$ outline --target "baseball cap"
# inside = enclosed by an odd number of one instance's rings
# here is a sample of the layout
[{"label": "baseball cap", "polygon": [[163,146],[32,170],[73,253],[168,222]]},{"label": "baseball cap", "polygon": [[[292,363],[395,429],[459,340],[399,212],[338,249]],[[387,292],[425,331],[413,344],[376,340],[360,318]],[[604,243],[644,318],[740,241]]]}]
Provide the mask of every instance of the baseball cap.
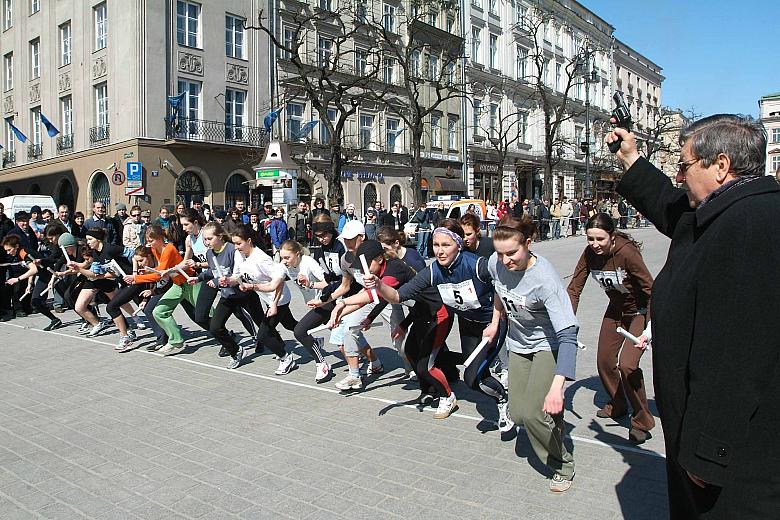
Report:
[{"label": "baseball cap", "polygon": [[362,264],[360,260],[361,255],[364,255],[368,264],[375,258],[384,254],[384,249],[381,243],[375,240],[367,240],[362,243],[355,252],[355,258],[352,264],[352,268],[361,268]]},{"label": "baseball cap", "polygon": [[341,237],[345,239],[352,239],[360,235],[365,235],[366,234],[364,226],[360,221],[356,220],[352,220],[346,223],[341,233]]},{"label": "baseball cap", "polygon": [[61,247],[65,247],[76,246],[77,244],[76,238],[70,233],[63,233],[58,239],[58,245]]}]

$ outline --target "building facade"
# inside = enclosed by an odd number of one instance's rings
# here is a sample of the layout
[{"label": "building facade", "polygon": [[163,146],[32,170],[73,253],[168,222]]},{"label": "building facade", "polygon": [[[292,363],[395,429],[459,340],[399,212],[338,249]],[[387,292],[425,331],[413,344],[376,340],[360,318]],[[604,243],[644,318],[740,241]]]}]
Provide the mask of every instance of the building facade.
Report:
[{"label": "building facade", "polygon": [[[3,166],[0,172],[0,195],[28,193],[52,194],[56,202],[83,210],[99,199],[113,206],[118,201],[156,210],[161,205],[200,198],[217,207],[251,197],[245,181],[252,179],[252,165],[261,158],[267,137],[261,127],[261,108],[268,102],[267,54],[262,50],[260,32],[245,30],[243,21],[256,19],[262,5],[254,0],[230,0],[198,3],[180,0],[125,2],[119,0],[36,2],[21,0],[3,0],[1,44],[3,55],[2,114],[29,138],[22,144],[7,123],[3,123]],[[141,162],[143,193],[129,194],[126,172],[128,162]],[[51,139],[42,124],[44,116],[60,133]]]},{"label": "building facade", "polygon": [[777,175],[780,171],[780,92],[764,96],[759,101],[760,119],[766,130],[768,139],[766,166],[766,175]]}]

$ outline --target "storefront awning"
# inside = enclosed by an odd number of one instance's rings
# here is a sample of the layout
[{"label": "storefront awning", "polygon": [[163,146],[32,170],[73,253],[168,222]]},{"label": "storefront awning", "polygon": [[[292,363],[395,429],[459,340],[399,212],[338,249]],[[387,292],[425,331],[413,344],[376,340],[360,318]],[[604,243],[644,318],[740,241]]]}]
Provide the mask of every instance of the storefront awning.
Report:
[{"label": "storefront awning", "polygon": [[457,178],[435,177],[434,186],[436,192],[448,192],[467,193],[467,186],[462,180]]}]

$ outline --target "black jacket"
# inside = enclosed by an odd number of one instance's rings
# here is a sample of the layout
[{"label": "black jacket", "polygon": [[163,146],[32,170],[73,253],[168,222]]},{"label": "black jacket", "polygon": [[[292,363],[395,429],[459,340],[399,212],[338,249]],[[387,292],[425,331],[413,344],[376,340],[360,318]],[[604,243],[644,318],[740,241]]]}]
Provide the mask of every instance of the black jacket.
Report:
[{"label": "black jacket", "polygon": [[15,235],[19,237],[21,246],[29,253],[34,253],[38,251],[39,242],[32,228],[28,227],[26,232],[21,229],[17,224],[8,232],[6,236],[11,235]]},{"label": "black jacket", "polygon": [[[780,478],[776,470],[762,467],[780,461],[778,398],[780,394],[780,337],[777,332],[777,314],[780,307],[780,241],[770,223],[780,221],[780,184],[770,175],[726,190],[697,210],[690,209],[685,191],[673,187],[667,177],[643,159],[639,159],[624,176],[617,190],[672,241],[666,263],[653,285],[653,363],[655,394],[665,436],[672,518],[736,519],[777,517],[780,506]],[[698,487],[694,494],[684,469],[710,483],[703,499]]]},{"label": "black jacket", "polygon": [[395,216],[392,211],[388,211],[380,215],[378,219],[378,224],[381,226],[389,226],[403,231],[404,226],[408,220],[408,211],[406,215],[404,215],[403,207],[399,212],[400,228],[396,228],[396,221]]}]

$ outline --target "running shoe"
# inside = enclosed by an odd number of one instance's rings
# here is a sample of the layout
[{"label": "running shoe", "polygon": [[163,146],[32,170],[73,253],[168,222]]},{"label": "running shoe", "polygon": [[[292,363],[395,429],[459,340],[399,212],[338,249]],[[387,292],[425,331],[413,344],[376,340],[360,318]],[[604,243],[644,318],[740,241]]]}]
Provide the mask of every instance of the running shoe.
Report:
[{"label": "running shoe", "polygon": [[50,322],[51,323],[42,329],[45,331],[51,331],[62,327],[63,325],[62,321],[56,318]]},{"label": "running shoe", "polygon": [[177,354],[184,350],[185,346],[184,342],[175,344],[169,343],[160,349],[160,353],[164,356],[168,356]]},{"label": "running shoe", "polygon": [[505,390],[509,388],[509,374],[508,370],[502,370],[499,374],[499,380]]},{"label": "running shoe", "polygon": [[292,353],[288,353],[285,357],[281,358],[279,365],[275,373],[277,375],[284,375],[289,373],[297,367],[297,365],[293,357]]},{"label": "running shoe", "polygon": [[109,323],[101,320],[97,323],[99,324],[94,325],[86,335],[89,337],[95,337],[109,327]]},{"label": "running shoe", "polygon": [[551,479],[549,485],[550,491],[558,493],[567,491],[571,487],[572,483],[572,479],[567,479],[556,472]]},{"label": "running shoe", "polygon": [[342,391],[362,390],[363,386],[362,378],[358,377],[354,377],[348,374],[345,378],[335,384],[336,388]]},{"label": "running shoe", "polygon": [[155,352],[160,350],[165,346],[164,344],[160,344],[152,343],[145,348],[149,352]]},{"label": "running shoe", "polygon": [[235,369],[239,367],[244,357],[244,352],[240,346],[235,357],[233,357],[227,367],[229,369]]},{"label": "running shoe", "polygon": [[407,376],[410,381],[417,381],[418,379],[418,377],[415,371],[409,371],[409,374],[408,372]]},{"label": "running shoe", "polygon": [[138,339],[134,330],[128,330],[127,332],[127,336],[131,341],[135,341]]},{"label": "running shoe", "polygon": [[219,357],[226,357],[230,355],[228,350],[227,350],[225,346],[222,346],[218,354]]},{"label": "running shoe", "polygon": [[88,333],[92,327],[87,321],[83,321],[81,325],[77,331],[78,334],[84,335]]},{"label": "running shoe", "polygon": [[505,433],[510,431],[514,428],[515,424],[509,415],[508,410],[508,401],[502,401],[498,403],[499,418],[498,423],[498,428],[500,432]]},{"label": "running shoe", "polygon": [[377,365],[379,366],[374,366],[374,364],[370,362],[369,361],[368,367],[366,372],[368,376],[372,375],[376,375],[384,373],[384,368],[382,364]]},{"label": "running shoe", "polygon": [[328,364],[324,362],[316,364],[316,368],[315,383],[322,383],[330,379],[332,375],[332,373]]},{"label": "running shoe", "polygon": [[448,417],[458,409],[457,399],[454,393],[451,393],[449,397],[441,397],[439,400],[439,404],[437,409],[433,416],[435,420],[436,419],[444,419]]},{"label": "running shoe", "polygon": [[134,339],[133,339],[129,335],[125,336],[121,336],[118,344],[114,349],[119,352],[124,352],[128,350],[132,347]]}]

